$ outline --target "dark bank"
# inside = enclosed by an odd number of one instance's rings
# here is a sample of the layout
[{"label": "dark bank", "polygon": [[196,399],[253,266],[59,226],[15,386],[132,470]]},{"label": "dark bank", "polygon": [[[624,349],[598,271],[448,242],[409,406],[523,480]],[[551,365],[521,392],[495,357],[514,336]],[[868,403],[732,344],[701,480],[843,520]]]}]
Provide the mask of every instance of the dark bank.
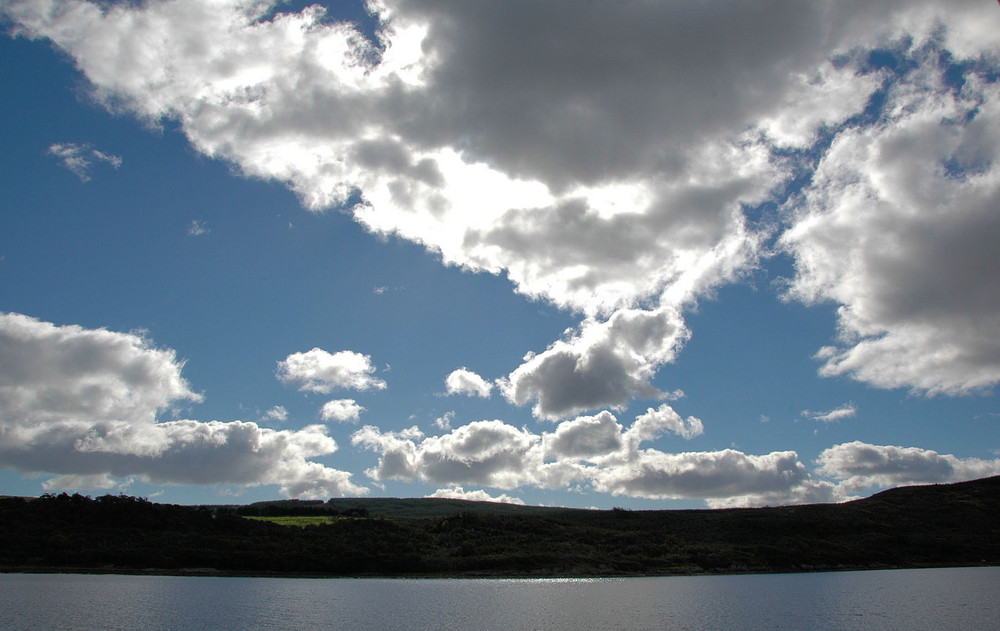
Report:
[{"label": "dark bank", "polygon": [[186,506],[159,504],[128,496],[45,495],[39,498],[0,497],[0,569],[7,572],[78,572],[303,576],[441,576],[474,577],[621,576],[939,567],[1000,564],[1000,477],[953,484],[897,488],[861,500],[839,504],[725,510],[607,511],[523,506],[441,499],[333,499],[328,502],[287,500],[238,506]]}]

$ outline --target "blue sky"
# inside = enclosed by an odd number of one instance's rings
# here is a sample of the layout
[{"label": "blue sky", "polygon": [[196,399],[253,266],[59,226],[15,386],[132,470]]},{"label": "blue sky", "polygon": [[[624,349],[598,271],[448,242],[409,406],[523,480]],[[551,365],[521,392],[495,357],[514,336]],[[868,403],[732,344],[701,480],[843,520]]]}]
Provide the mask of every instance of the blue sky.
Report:
[{"label": "blue sky", "polygon": [[328,3],[325,14],[302,3],[159,1],[115,3],[4,0],[0,61],[0,493],[27,496],[45,492],[128,493],[178,503],[245,502],[287,496],[447,496],[572,506],[664,508],[840,501],[897,485],[954,481],[1000,474],[1000,252],[1000,10],[988,1],[762,2],[625,4],[410,1]]}]

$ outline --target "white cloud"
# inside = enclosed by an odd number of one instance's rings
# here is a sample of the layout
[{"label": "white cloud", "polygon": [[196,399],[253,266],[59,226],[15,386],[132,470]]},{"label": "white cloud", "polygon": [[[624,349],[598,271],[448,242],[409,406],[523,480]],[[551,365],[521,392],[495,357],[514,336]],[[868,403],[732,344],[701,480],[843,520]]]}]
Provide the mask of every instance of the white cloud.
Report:
[{"label": "white cloud", "polygon": [[828,481],[806,478],[789,487],[772,491],[751,491],[747,493],[706,499],[706,503],[709,508],[732,508],[776,506],[794,504],[836,503],[859,498],[852,496],[844,495],[838,486]]},{"label": "white cloud", "polygon": [[526,357],[524,363],[501,382],[501,390],[508,400],[520,406],[535,400],[534,414],[541,418],[556,419],[603,407],[620,408],[634,397],[651,398],[669,397],[648,383],[658,366],[673,360],[676,352],[689,335],[678,313],[669,307],[653,311],[625,310],[617,312],[607,322],[586,321],[578,334],[566,340],[557,341],[540,354]]},{"label": "white cloud", "polygon": [[472,396],[477,396],[483,398],[489,398],[491,394],[493,385],[474,372],[462,367],[451,372],[446,378],[446,391],[448,395],[461,394]]},{"label": "white cloud", "polygon": [[314,348],[309,351],[292,353],[284,360],[279,362],[276,374],[279,380],[286,384],[299,384],[299,390],[327,394],[336,388],[362,390],[386,388],[386,382],[374,376],[375,369],[369,356],[346,350],[337,352],[332,354],[320,348]]},{"label": "white cloud", "polygon": [[106,491],[114,488],[120,484],[105,473],[100,474],[84,475],[62,475],[43,481],[42,486],[46,491],[66,491],[99,490]]},{"label": "white cloud", "polygon": [[0,373],[0,420],[28,428],[54,421],[93,423],[109,419],[130,422],[147,421],[176,402],[185,401],[200,402],[203,396],[192,391],[181,375],[183,364],[172,350],[155,348],[140,334],[114,332],[101,329],[85,329],[76,325],[58,326],[16,313],[0,314]]},{"label": "white cloud", "polygon": [[703,434],[704,426],[700,419],[691,416],[684,420],[669,405],[663,404],[658,409],[648,408],[646,413],[637,417],[628,433],[628,439],[636,443],[655,439],[662,431],[666,430],[688,440]]},{"label": "white cloud", "polygon": [[434,498],[441,498],[503,503],[520,505],[524,505],[524,501],[519,498],[510,496],[506,494],[501,494],[495,497],[490,495],[484,490],[465,491],[462,486],[453,486],[455,487],[437,489],[435,492],[425,497]]},{"label": "white cloud", "polygon": [[279,422],[286,422],[288,419],[288,414],[287,409],[279,405],[268,410],[265,414],[265,418],[271,420]]},{"label": "white cloud", "polygon": [[990,387],[1000,381],[1000,249],[1000,217],[996,204],[1000,191],[1000,88],[969,75],[960,91],[949,88],[935,62],[937,54],[911,50],[910,54],[932,58],[888,91],[885,123],[872,127],[852,129],[839,134],[820,164],[792,226],[780,241],[796,259],[796,272],[788,296],[810,304],[832,300],[838,306],[839,343],[819,350],[822,376],[846,375],[881,388],[904,387],[929,394],[961,394]]},{"label": "white cloud", "polygon": [[323,405],[320,411],[321,418],[325,421],[330,421],[332,420],[344,422],[348,421],[357,422],[361,412],[366,410],[353,399],[339,399],[329,401]]},{"label": "white cloud", "polygon": [[188,226],[188,234],[192,236],[202,236],[211,232],[207,225],[203,220],[193,219]]},{"label": "white cloud", "polygon": [[557,458],[592,460],[615,454],[623,449],[622,427],[612,413],[606,411],[594,416],[582,416],[570,421],[560,422],[554,433],[545,435],[545,456]]},{"label": "white cloud", "polygon": [[849,402],[837,408],[827,411],[820,411],[802,410],[802,416],[819,422],[827,423],[838,422],[843,419],[848,418],[854,418],[857,414],[857,408],[853,402]]},{"label": "white cloud", "polygon": [[449,411],[444,414],[440,417],[436,418],[434,422],[434,426],[442,430],[451,430],[451,423],[455,417],[455,411]]},{"label": "white cloud", "polygon": [[[440,254],[445,263],[506,275],[520,292],[584,314],[581,328],[512,371],[502,391],[515,404],[533,404],[538,417],[555,419],[662,395],[650,385],[651,376],[676,353],[687,336],[682,311],[755,265],[770,237],[791,225],[780,245],[797,260],[790,295],[806,302],[839,303],[841,342],[822,353],[824,375],[847,375],[883,387],[909,387],[928,392],[961,393],[1000,382],[996,257],[997,137],[997,86],[969,77],[960,94],[915,75],[889,89],[889,117],[875,126],[855,121],[887,73],[860,72],[869,49],[910,40],[911,52],[947,49],[957,58],[995,63],[998,37],[979,0],[813,0],[738,0],[722,3],[537,3],[515,12],[500,3],[463,0],[385,0],[372,4],[382,21],[375,46],[350,25],[324,21],[318,6],[266,19],[273,2],[181,0],[109,5],[71,0],[13,0],[0,9],[23,35],[50,39],[72,57],[100,101],[154,123],[169,117],[201,153],[230,162],[245,175],[284,182],[315,212],[344,204],[358,191],[363,201],[352,209],[355,219],[374,233],[399,235]],[[782,149],[808,150],[821,129],[834,135],[817,172],[803,199],[796,195],[776,225],[753,225],[745,210],[772,200],[814,160]],[[613,322],[667,320],[670,328],[656,344],[632,344]]]},{"label": "white cloud", "polygon": [[193,420],[157,421],[160,412],[185,401],[201,401],[181,376],[182,364],[171,350],[157,349],[139,335],[69,325],[59,326],[22,315],[8,313],[0,316],[0,465],[28,473],[51,473],[57,476],[43,483],[46,488],[108,488],[116,478],[139,478],[155,484],[230,484],[247,485],[276,484],[285,495],[315,497],[363,493],[367,490],[350,482],[350,475],[309,459],[335,452],[337,445],[322,426],[310,426],[294,431],[275,431],[250,422],[201,422]]},{"label": "white cloud", "polygon": [[422,438],[423,434],[415,426],[401,432],[383,432],[375,426],[367,425],[352,434],[351,441],[353,446],[362,446],[380,453],[378,465],[366,472],[369,477],[377,481],[397,479],[410,481],[418,476],[418,458],[416,441]]},{"label": "white cloud", "polygon": [[81,181],[86,182],[90,180],[90,171],[94,160],[106,163],[116,169],[122,165],[122,157],[107,153],[91,148],[88,144],[80,145],[73,143],[55,143],[48,148],[48,154],[56,157],[62,161],[63,166],[75,174]]},{"label": "white cloud", "polygon": [[[500,488],[513,488],[529,480],[531,473],[526,463],[537,450],[538,438],[526,430],[520,430],[497,420],[472,422],[441,436],[406,438],[393,432],[383,434],[376,428],[366,427],[352,435],[352,443],[382,452],[378,467],[372,472],[373,479],[380,480],[396,477],[409,478],[419,477],[433,483],[471,483]],[[419,445],[414,441],[421,438]]]},{"label": "white cloud", "polygon": [[866,444],[859,441],[833,446],[823,451],[818,458],[818,473],[837,480],[842,493],[855,493],[878,487],[883,488],[918,484],[955,482],[1000,475],[1000,459],[988,460],[973,458],[960,459],[955,456],[921,448]]},{"label": "white cloud", "polygon": [[609,467],[595,475],[594,490],[613,494],[656,499],[707,498],[724,498],[765,494],[784,496],[808,480],[808,473],[795,452],[775,452],[761,456],[748,455],[731,449],[721,451],[670,454],[649,450],[640,452],[635,460],[621,466]]},{"label": "white cloud", "polygon": [[692,418],[682,422],[667,405],[641,416],[630,428],[624,429],[609,411],[560,423],[554,432],[537,435],[496,420],[472,422],[439,437],[426,437],[414,427],[404,433],[384,432],[370,425],[352,434],[352,444],[379,452],[378,464],[367,472],[375,480],[419,480],[437,484],[476,485],[505,489],[520,487],[561,488],[584,484],[599,492],[654,499],[702,499],[720,505],[754,505],[788,503],[799,501],[831,501],[837,498],[832,483],[814,481],[794,452],[776,452],[756,457],[733,450],[672,454],[652,449],[638,449],[641,442],[654,440],[664,428],[674,431],[696,427]]}]

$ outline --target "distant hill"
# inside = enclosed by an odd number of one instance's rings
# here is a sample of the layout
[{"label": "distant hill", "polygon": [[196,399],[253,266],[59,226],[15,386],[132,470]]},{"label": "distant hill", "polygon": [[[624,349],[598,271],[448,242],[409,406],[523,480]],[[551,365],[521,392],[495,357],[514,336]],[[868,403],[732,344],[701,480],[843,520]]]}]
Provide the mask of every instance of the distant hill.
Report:
[{"label": "distant hill", "polygon": [[[156,504],[143,499],[121,496],[46,495],[40,498],[0,498],[0,569],[7,571],[80,571],[333,576],[615,576],[726,572],[766,572],[1000,564],[1000,477],[954,484],[898,488],[845,504],[721,510],[611,511],[540,507],[445,499],[347,498],[324,502],[285,500],[237,506],[184,506]],[[280,516],[303,516],[300,527],[283,526],[268,520]]]}]

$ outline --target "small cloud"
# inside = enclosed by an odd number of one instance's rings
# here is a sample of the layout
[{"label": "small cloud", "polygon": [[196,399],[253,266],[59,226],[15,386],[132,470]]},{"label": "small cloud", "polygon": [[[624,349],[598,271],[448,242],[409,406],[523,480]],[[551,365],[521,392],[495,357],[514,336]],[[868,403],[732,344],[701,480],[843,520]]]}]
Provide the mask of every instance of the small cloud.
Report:
[{"label": "small cloud", "polygon": [[366,410],[353,399],[339,399],[329,401],[323,405],[320,411],[320,416],[324,421],[357,422],[361,412]]},{"label": "small cloud", "polygon": [[455,417],[455,411],[449,411],[439,418],[435,419],[434,424],[437,427],[442,430],[451,430],[451,421],[453,421]]},{"label": "small cloud", "polygon": [[850,402],[832,410],[823,412],[819,411],[803,410],[802,416],[819,422],[828,423],[838,422],[843,419],[857,416],[857,408],[853,402]]},{"label": "small cloud", "polygon": [[201,236],[209,233],[210,230],[207,226],[206,222],[194,218],[188,226],[188,234],[192,236]]},{"label": "small cloud", "polygon": [[96,150],[92,150],[92,155],[99,160],[107,163],[117,170],[122,164],[122,157],[112,154],[108,154],[95,149]]},{"label": "small cloud", "polygon": [[388,289],[388,287],[382,286],[377,286],[373,288],[373,293],[377,295],[381,295],[385,293]]},{"label": "small cloud", "polygon": [[314,348],[309,351],[290,354],[286,359],[279,362],[276,375],[280,381],[286,384],[297,384],[300,391],[316,392],[326,394],[337,388],[360,390],[377,389],[386,389],[386,383],[373,375],[375,369],[369,356],[347,350],[337,352],[332,354],[320,348]]},{"label": "small cloud", "polygon": [[288,413],[285,407],[278,405],[268,410],[265,414],[265,418],[273,421],[282,422],[286,422],[288,418]]},{"label": "small cloud", "polygon": [[446,391],[448,395],[461,394],[472,396],[477,396],[483,398],[489,398],[493,387],[493,385],[474,372],[473,372],[464,367],[455,370],[447,376],[445,380],[446,386]]},{"label": "small cloud", "polygon": [[103,152],[92,148],[86,144],[79,145],[74,143],[54,143],[48,147],[47,153],[62,161],[63,166],[75,174],[84,183],[91,179],[89,173],[94,161],[103,162],[110,165],[113,169],[118,169],[122,163],[122,158],[116,155]]},{"label": "small cloud", "polygon": [[760,416],[760,423],[769,423],[771,419],[770,418],[769,416],[762,414]]},{"label": "small cloud", "polygon": [[458,499],[470,501],[480,501],[504,503],[520,505],[524,505],[524,501],[519,498],[510,496],[503,494],[495,497],[489,495],[485,490],[466,491],[460,486],[456,486],[451,488],[445,488],[439,489],[425,497],[432,498],[437,498]]},{"label": "small cloud", "polygon": [[48,491],[108,490],[115,487],[118,483],[106,473],[99,473],[97,474],[72,474],[60,475],[45,481],[42,484],[43,489]]}]

